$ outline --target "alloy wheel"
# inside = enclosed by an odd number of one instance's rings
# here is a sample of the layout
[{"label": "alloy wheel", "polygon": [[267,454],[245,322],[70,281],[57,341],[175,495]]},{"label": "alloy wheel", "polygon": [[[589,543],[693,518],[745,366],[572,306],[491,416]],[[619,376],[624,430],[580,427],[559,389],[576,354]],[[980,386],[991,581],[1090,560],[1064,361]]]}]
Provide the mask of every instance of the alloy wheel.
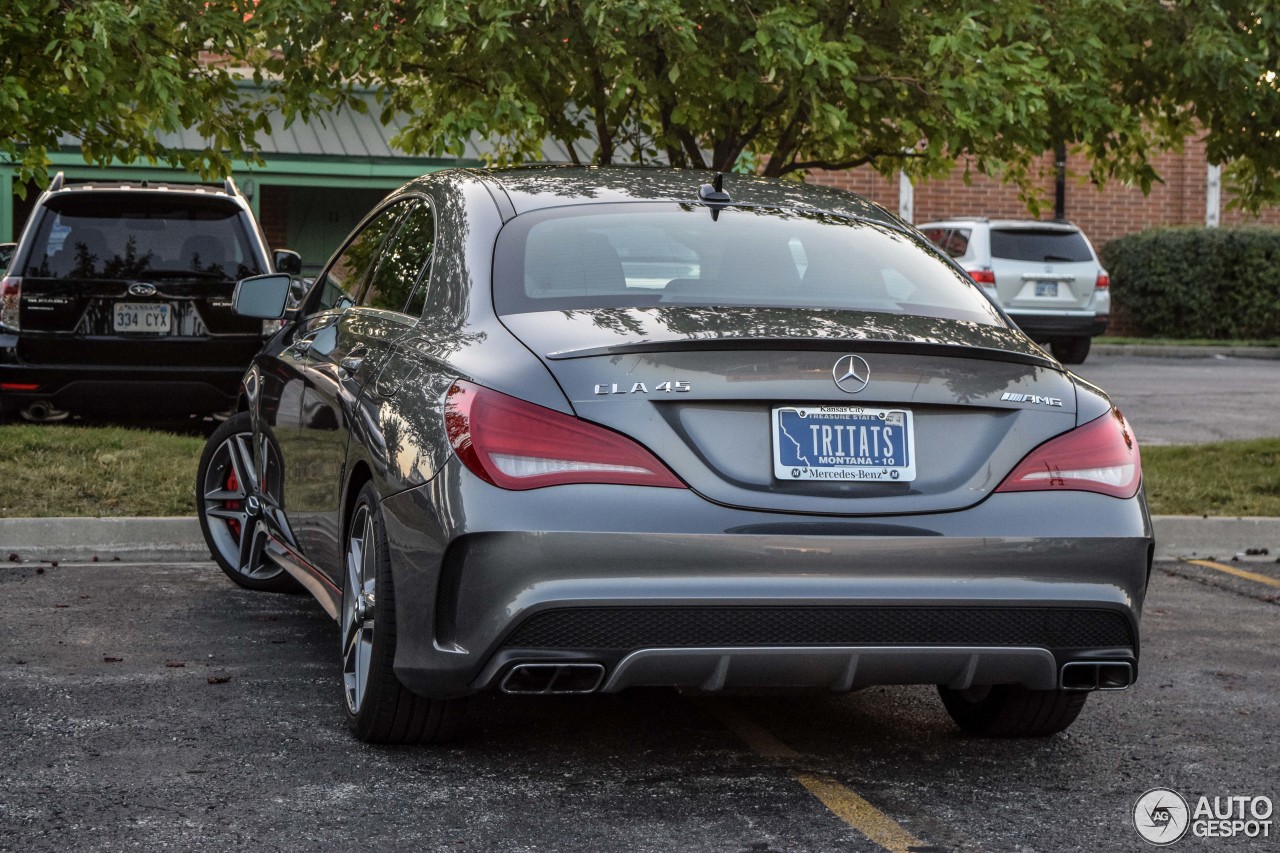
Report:
[{"label": "alloy wheel", "polygon": [[[256,580],[266,580],[280,575],[283,570],[273,562],[264,558],[263,550],[267,540],[267,529],[262,519],[267,506],[264,496],[267,484],[255,463],[252,432],[236,432],[226,437],[215,450],[206,471],[202,492],[203,508],[212,542],[223,561],[244,577]],[[267,459],[271,449],[264,443],[261,458]]]},{"label": "alloy wheel", "polygon": [[345,556],[345,577],[342,609],[343,677],[348,710],[354,715],[360,712],[368,686],[373,648],[376,604],[376,550],[372,515],[367,504],[360,503],[353,516]]}]

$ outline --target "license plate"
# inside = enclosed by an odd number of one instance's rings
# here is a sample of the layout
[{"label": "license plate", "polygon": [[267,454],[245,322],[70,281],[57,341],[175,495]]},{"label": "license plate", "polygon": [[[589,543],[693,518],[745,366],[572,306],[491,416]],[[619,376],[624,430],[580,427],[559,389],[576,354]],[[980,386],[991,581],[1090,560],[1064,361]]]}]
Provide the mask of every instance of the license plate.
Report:
[{"label": "license plate", "polygon": [[113,317],[113,327],[116,332],[165,333],[170,332],[171,320],[169,304],[144,303],[118,303],[114,306]]},{"label": "license plate", "polygon": [[1058,282],[1047,282],[1041,281],[1035,283],[1035,295],[1038,297],[1058,297]]},{"label": "license plate", "polygon": [[912,412],[904,409],[886,409],[841,405],[825,406],[786,406],[772,409],[774,475],[781,480],[814,480],[910,482],[916,478]]}]

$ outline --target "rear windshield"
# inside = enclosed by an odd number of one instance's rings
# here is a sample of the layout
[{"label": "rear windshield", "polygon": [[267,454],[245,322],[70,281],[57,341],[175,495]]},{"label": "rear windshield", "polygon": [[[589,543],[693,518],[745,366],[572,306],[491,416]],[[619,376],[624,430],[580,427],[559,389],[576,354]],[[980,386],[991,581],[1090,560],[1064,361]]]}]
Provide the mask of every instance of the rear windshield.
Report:
[{"label": "rear windshield", "polygon": [[34,238],[25,269],[26,276],[62,279],[130,279],[140,277],[187,277],[217,280],[234,280],[262,272],[251,246],[240,208],[222,199],[163,195],[150,192],[97,192],[51,198]]},{"label": "rear windshield", "polygon": [[500,315],[551,310],[679,305],[817,308],[928,316],[996,325],[1004,324],[990,302],[958,271],[902,233],[868,223],[826,215],[762,209],[724,209],[714,219],[709,208],[693,205],[633,203],[588,205],[520,215],[503,230],[498,243],[495,270],[495,304]]},{"label": "rear windshield", "polygon": [[1093,256],[1083,234],[1074,231],[1022,229],[992,229],[990,238],[992,258],[1037,262],[1085,262],[1093,260]]}]

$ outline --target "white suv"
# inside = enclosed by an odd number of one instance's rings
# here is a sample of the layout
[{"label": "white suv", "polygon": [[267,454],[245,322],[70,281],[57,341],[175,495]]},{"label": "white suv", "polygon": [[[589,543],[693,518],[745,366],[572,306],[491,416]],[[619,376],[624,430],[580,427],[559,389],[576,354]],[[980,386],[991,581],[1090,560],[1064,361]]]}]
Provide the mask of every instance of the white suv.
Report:
[{"label": "white suv", "polygon": [[1110,310],[1109,276],[1103,268],[1093,247],[1078,227],[1067,222],[1028,220],[991,220],[984,218],[957,218],[923,224],[917,227],[933,242],[958,262],[1035,341],[1048,343],[1055,357],[1065,364],[1083,364],[1089,352],[1092,337],[1103,333],[1108,325]]}]

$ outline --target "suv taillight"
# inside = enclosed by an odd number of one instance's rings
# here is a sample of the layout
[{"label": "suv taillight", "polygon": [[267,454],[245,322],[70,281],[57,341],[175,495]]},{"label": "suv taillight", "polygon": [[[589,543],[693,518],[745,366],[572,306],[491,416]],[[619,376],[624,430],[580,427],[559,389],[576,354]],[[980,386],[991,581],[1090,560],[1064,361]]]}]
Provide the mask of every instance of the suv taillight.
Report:
[{"label": "suv taillight", "polygon": [[449,440],[460,460],[473,474],[503,489],[524,490],[554,485],[596,483],[684,488],[684,484],[647,450],[627,437],[587,422],[459,379],[446,393],[445,424]]},{"label": "suv taillight", "polygon": [[1118,409],[1112,408],[1110,413],[1044,443],[1028,454],[1000,485],[995,492],[1038,491],[1089,491],[1120,498],[1131,498],[1137,491],[1142,478],[1139,448],[1131,429]]},{"label": "suv taillight", "polygon": [[21,277],[10,276],[0,279],[0,325],[15,331],[20,329],[19,317],[21,289]]},{"label": "suv taillight", "polygon": [[1097,289],[1105,289],[1109,288],[1109,275],[1104,271],[1099,271],[1096,278],[1095,287]]},{"label": "suv taillight", "polygon": [[996,282],[993,270],[989,269],[978,269],[976,270],[967,270],[968,275],[978,284],[986,286],[994,286]]}]

